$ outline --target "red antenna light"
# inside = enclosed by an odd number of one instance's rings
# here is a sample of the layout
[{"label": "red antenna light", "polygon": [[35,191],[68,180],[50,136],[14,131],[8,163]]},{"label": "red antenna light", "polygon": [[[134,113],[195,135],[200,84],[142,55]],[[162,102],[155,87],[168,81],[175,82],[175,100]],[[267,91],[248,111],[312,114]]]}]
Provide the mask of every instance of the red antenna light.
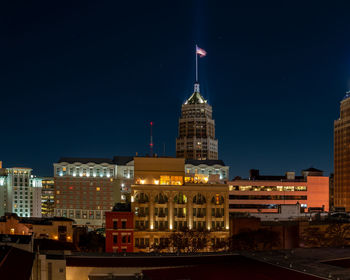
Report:
[{"label": "red antenna light", "polygon": [[150,156],[153,157],[153,146],[154,146],[153,142],[153,138],[152,131],[153,123],[151,120],[150,125],[150,145],[149,143],[150,147]]}]

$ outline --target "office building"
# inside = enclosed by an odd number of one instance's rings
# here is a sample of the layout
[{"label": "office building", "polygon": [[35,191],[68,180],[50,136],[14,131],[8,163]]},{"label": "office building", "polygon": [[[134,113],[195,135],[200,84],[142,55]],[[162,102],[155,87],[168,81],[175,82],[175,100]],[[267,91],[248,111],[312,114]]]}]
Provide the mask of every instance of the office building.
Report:
[{"label": "office building", "polygon": [[4,215],[6,213],[15,213],[21,217],[41,217],[41,200],[42,180],[32,175],[32,168],[16,167],[11,168],[0,168],[0,215]]},{"label": "office building", "polygon": [[194,85],[194,92],[185,102],[182,106],[180,120],[179,118],[178,136],[176,140],[176,157],[180,157],[188,159],[203,160],[218,160],[218,141],[215,137],[215,122],[212,117],[212,106],[210,106],[200,93],[200,87],[198,81]]},{"label": "office building", "polygon": [[346,94],[340,104],[340,115],[339,119],[334,121],[334,208],[345,208],[346,211],[350,211],[350,143],[350,91],[346,93]]},{"label": "office building", "polygon": [[230,212],[277,213],[281,205],[299,203],[303,211],[329,211],[329,177],[323,175],[322,171],[314,168],[310,168],[302,171],[302,176],[296,176],[294,172],[288,172],[283,176],[260,175],[259,170],[251,170],[249,179],[237,179],[228,182],[229,188],[229,206]]},{"label": "office building", "polygon": [[42,206],[42,217],[53,217],[54,215],[54,178],[52,177],[43,177],[42,180],[42,192],[41,196]]},{"label": "office building", "polygon": [[133,157],[115,157],[111,159],[99,158],[61,158],[58,163],[54,163],[55,195],[55,215],[61,217],[67,217],[75,220],[78,225],[86,225],[92,227],[99,227],[103,226],[105,220],[104,215],[106,211],[111,211],[115,203],[122,201],[122,193],[125,197],[130,191],[130,187],[133,176]]}]

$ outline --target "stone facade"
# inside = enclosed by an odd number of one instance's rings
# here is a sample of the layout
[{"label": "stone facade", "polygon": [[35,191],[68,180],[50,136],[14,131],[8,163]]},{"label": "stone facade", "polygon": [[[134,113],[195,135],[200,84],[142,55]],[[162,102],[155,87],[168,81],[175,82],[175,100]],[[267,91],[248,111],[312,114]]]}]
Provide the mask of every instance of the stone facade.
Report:
[{"label": "stone facade", "polygon": [[149,250],[153,244],[159,244],[161,240],[169,237],[173,231],[185,228],[196,230],[206,230],[210,231],[210,239],[219,238],[223,239],[228,237],[229,224],[228,201],[228,189],[227,185],[219,184],[212,184],[208,183],[208,178],[204,176],[200,176],[196,183],[189,183],[191,177],[185,176],[184,169],[184,159],[176,158],[135,158],[135,183],[132,187],[132,210],[135,215],[135,226],[134,237],[135,251],[142,250]]}]

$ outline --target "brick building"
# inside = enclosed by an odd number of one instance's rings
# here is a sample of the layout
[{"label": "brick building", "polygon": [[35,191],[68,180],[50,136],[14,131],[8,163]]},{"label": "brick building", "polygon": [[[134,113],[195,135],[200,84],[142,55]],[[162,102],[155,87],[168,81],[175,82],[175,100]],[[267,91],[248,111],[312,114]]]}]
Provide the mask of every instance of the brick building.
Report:
[{"label": "brick building", "polygon": [[106,252],[133,252],[133,246],[134,220],[133,222],[134,213],[131,212],[131,208],[130,204],[117,203],[111,212],[106,212]]}]

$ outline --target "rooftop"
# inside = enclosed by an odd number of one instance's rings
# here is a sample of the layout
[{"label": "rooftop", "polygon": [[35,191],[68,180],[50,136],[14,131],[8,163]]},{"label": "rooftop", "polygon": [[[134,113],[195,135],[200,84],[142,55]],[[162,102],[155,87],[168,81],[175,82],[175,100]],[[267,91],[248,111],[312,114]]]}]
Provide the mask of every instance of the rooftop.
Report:
[{"label": "rooftop", "polygon": [[190,97],[185,103],[186,104],[200,104],[207,103],[207,100],[204,99],[200,93],[199,87],[199,83],[197,81],[194,85],[194,91],[192,95]]},{"label": "rooftop", "polygon": [[70,157],[63,157],[59,159],[58,163],[66,162],[69,163],[76,163],[76,162],[84,164],[91,163],[101,164],[103,163],[120,165],[124,165],[133,160],[133,156],[115,156],[112,158],[90,158]]},{"label": "rooftop", "polygon": [[190,159],[186,159],[185,162],[185,164],[191,164],[196,166],[202,164],[210,166],[217,165],[225,166],[225,163],[221,160],[200,160]]},{"label": "rooftop", "polygon": [[1,279],[20,279],[22,280],[31,279],[31,275],[33,263],[35,255],[32,253],[12,247],[8,246],[0,246],[0,271]]}]

